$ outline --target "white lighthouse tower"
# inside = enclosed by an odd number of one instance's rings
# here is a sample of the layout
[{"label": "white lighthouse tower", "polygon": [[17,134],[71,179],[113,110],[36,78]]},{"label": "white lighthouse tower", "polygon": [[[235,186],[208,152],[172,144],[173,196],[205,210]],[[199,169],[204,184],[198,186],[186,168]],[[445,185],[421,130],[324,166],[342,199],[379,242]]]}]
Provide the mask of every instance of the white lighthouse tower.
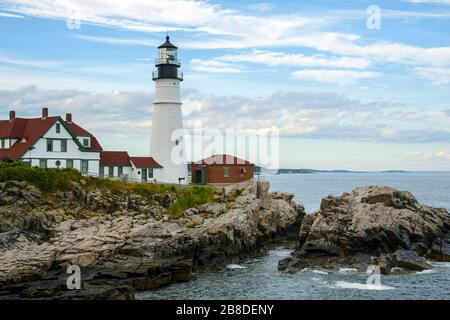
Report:
[{"label": "white lighthouse tower", "polygon": [[184,184],[188,183],[188,174],[187,165],[185,159],[183,135],[182,131],[183,127],[183,123],[181,106],[182,106],[180,90],[180,84],[183,79],[183,74],[179,71],[180,63],[178,59],[177,48],[168,40],[170,40],[168,35],[165,42],[158,49],[158,56],[156,60],[156,66],[157,70],[153,74],[153,79],[155,82],[155,94],[150,151],[151,156],[163,167],[160,174],[155,177],[158,181],[168,183]]}]

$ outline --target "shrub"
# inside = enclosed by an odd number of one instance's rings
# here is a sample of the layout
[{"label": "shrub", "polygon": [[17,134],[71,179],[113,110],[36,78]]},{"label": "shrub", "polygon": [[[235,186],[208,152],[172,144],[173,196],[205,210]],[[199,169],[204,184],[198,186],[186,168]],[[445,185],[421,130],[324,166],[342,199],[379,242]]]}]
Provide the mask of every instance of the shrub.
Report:
[{"label": "shrub", "polygon": [[16,162],[0,162],[0,182],[5,182],[14,180],[19,181],[26,181],[34,184],[44,192],[50,192],[58,190],[69,190],[71,187],[70,181],[79,181],[82,177],[80,173],[73,169],[47,169],[35,167],[31,167],[23,162],[18,161]]},{"label": "shrub", "polygon": [[167,211],[167,214],[171,217],[176,218],[181,217],[182,213],[187,209],[207,203],[211,203],[214,202],[214,193],[212,188],[207,186],[194,186],[187,189],[178,199]]}]

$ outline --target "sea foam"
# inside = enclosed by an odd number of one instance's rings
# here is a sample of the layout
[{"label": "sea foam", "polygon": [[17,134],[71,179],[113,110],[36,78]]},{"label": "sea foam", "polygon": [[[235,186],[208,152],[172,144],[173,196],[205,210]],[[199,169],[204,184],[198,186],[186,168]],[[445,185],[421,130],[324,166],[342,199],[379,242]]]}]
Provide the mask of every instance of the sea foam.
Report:
[{"label": "sea foam", "polygon": [[369,284],[359,283],[353,283],[342,281],[338,281],[335,285],[336,288],[348,289],[369,290],[393,290],[396,288],[392,287],[386,286],[380,284],[380,285]]},{"label": "sea foam", "polygon": [[226,268],[231,270],[240,269],[246,269],[247,267],[237,264],[230,264],[226,266]]},{"label": "sea foam", "polygon": [[355,268],[339,268],[339,271],[337,272],[342,273],[355,273],[359,271]]}]

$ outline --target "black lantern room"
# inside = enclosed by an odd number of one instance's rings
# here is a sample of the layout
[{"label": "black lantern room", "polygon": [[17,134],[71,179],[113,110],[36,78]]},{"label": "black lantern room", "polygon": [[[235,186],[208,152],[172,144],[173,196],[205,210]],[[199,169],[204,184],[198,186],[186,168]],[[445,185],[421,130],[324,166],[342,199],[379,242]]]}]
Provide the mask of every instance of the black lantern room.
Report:
[{"label": "black lantern room", "polygon": [[153,73],[153,80],[160,79],[174,79],[183,80],[183,76],[181,72],[179,72],[180,63],[178,57],[178,48],[170,42],[169,36],[166,36],[166,42],[158,47],[158,58],[156,59],[156,63],[157,71]]}]

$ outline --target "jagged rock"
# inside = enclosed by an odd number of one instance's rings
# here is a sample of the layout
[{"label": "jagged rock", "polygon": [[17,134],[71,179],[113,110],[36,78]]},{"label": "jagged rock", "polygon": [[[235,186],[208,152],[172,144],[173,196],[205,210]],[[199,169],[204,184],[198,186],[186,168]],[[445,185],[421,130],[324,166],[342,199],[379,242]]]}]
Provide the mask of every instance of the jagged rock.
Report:
[{"label": "jagged rock", "polygon": [[[257,184],[244,188],[229,210],[225,204],[209,204],[190,209],[191,214],[174,221],[165,216],[161,218],[165,208],[175,201],[175,197],[169,193],[148,197],[127,193],[113,194],[99,190],[85,190],[83,186],[75,185],[67,197],[60,194],[56,198],[59,202],[52,208],[43,202],[36,211],[12,209],[14,219],[8,222],[17,222],[19,211],[20,221],[27,221],[26,227],[36,233],[52,232],[45,237],[34,238],[22,229],[0,241],[0,298],[14,297],[72,299],[126,299],[134,297],[134,291],[157,288],[173,281],[189,281],[193,270],[204,269],[214,269],[252,254],[258,250],[267,239],[299,228],[301,220],[305,214],[303,207],[292,201],[293,195],[284,194],[256,193]],[[71,263],[80,266],[83,279],[83,290],[69,291],[64,289],[59,278],[67,279],[66,269]],[[106,214],[110,208],[122,208],[125,201],[127,208]],[[192,220],[200,222],[196,227],[192,227]],[[13,227],[8,224],[5,228],[10,231]],[[0,213],[7,208],[0,206]]]},{"label": "jagged rock", "polygon": [[[280,264],[284,269],[295,270],[318,262],[321,266],[337,267],[341,262],[349,261],[358,256],[362,258],[361,262],[355,261],[355,266],[368,263],[364,255],[378,257],[377,263],[386,272],[394,267],[417,270],[428,266],[421,258],[414,259],[414,255],[423,255],[427,252],[427,257],[446,262],[448,255],[440,253],[448,252],[447,246],[441,246],[438,242],[440,238],[450,236],[450,216],[446,210],[432,208],[428,206],[419,204],[414,196],[408,192],[402,192],[386,187],[367,187],[356,189],[350,193],[344,193],[341,197],[329,196],[323,200],[319,211],[303,220],[299,235],[299,247],[291,261],[285,261]],[[398,256],[392,255],[398,250],[413,250],[411,251],[398,251]]]},{"label": "jagged rock", "polygon": [[420,271],[428,269],[430,269],[433,267],[431,265],[427,263],[425,258],[417,256],[418,255],[414,252],[409,250],[398,250],[395,254],[394,256],[397,267],[398,267],[414,271]]},{"label": "jagged rock", "polygon": [[153,195],[153,200],[160,204],[161,206],[165,208],[169,208],[173,203],[175,200],[175,198],[170,193],[166,192],[167,193],[157,194]]},{"label": "jagged rock", "polygon": [[450,239],[436,239],[435,241],[426,253],[425,256],[426,258],[438,261],[449,262],[450,262]]}]

